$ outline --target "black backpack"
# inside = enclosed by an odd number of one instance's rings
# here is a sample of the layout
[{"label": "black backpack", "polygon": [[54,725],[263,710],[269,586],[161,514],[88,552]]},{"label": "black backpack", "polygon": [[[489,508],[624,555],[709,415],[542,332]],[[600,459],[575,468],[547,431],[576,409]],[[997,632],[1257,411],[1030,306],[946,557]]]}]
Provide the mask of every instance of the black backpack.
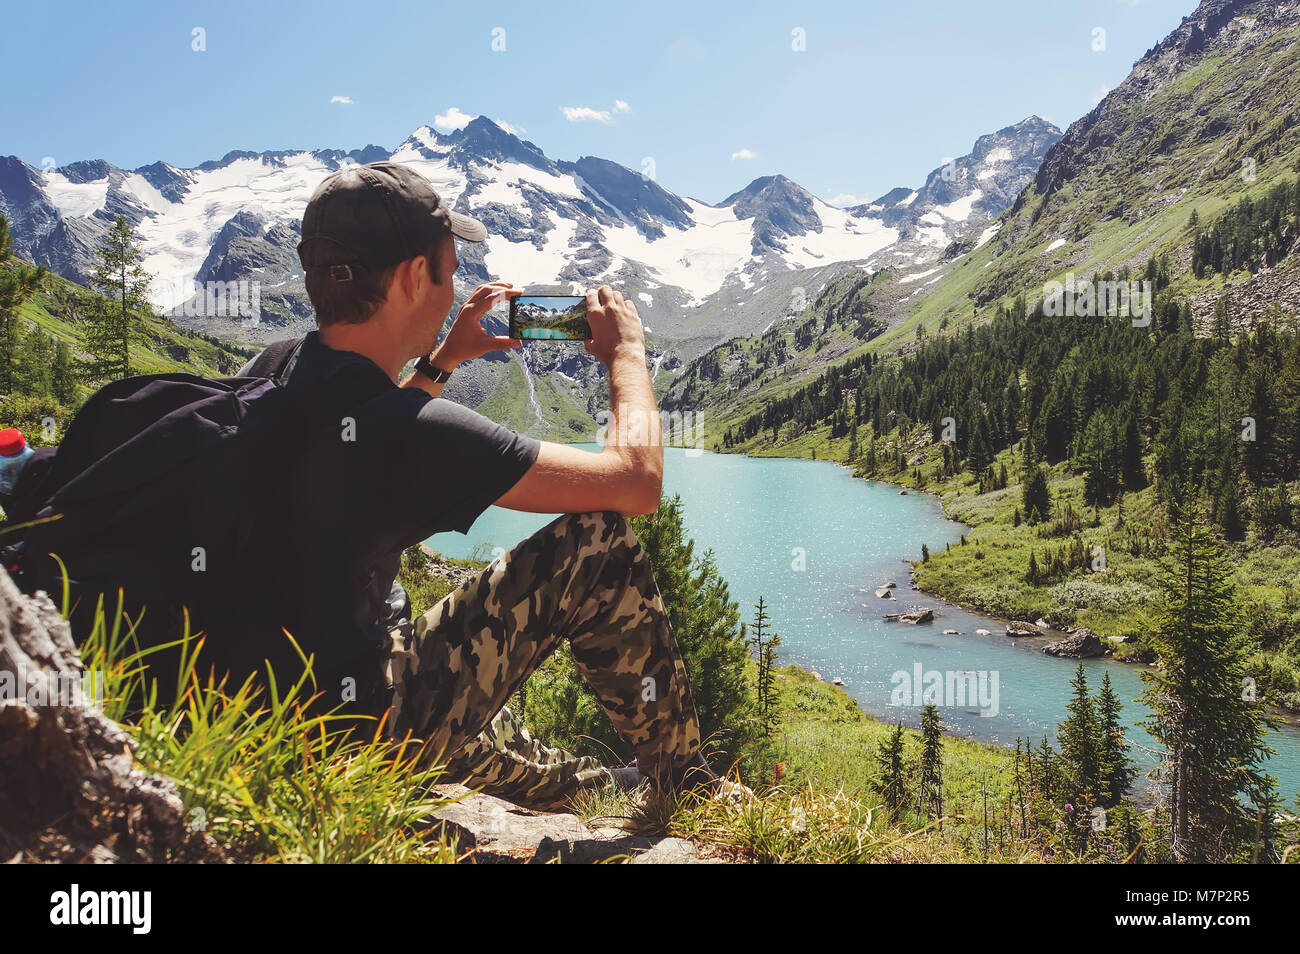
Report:
[{"label": "black backpack", "polygon": [[[143,647],[179,639],[188,610],[191,630],[209,632],[200,661],[239,676],[260,669],[265,659],[293,679],[302,672],[302,663],[275,621],[282,618],[284,583],[294,564],[281,521],[290,487],[281,478],[306,445],[312,426],[306,407],[329,390],[323,385],[297,397],[283,386],[296,361],[303,339],[273,343],[257,358],[245,376],[209,379],[183,373],[135,376],[106,385],[85,401],[58,447],[36,449],[4,506],[11,526],[33,520],[44,521],[0,536],[0,558],[24,591],[46,590],[58,604],[64,583],[57,555],[66,569],[74,607],[73,632],[84,639],[101,593],[111,621],[121,586],[129,613],[148,607],[136,638]],[[377,580],[373,568],[368,579],[357,581],[358,594],[368,588],[390,597],[391,580]],[[168,664],[176,657],[170,652],[156,658]],[[397,573],[395,560],[380,571]],[[310,635],[294,633],[301,646]]]}]

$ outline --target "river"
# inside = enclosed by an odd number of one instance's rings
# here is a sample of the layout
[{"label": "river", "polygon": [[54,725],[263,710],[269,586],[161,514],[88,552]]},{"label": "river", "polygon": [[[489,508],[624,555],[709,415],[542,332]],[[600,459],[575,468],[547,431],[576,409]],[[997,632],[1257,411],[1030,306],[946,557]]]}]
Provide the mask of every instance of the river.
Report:
[{"label": "river", "polygon": [[[847,468],[828,462],[747,457],[668,448],[665,467],[664,493],[681,495],[687,529],[699,553],[711,548],[745,620],[750,618],[761,594],[781,639],[780,659],[816,670],[826,679],[840,678],[863,709],[883,719],[918,727],[922,688],[939,674],[958,694],[946,693],[941,712],[949,733],[1012,746],[1018,736],[1055,742],[1055,727],[1065,716],[1076,662],[1043,655],[1044,639],[1009,640],[1003,623],[910,589],[908,560],[919,559],[923,542],[934,553],[959,540],[966,527],[944,517],[938,499],[928,494],[899,495],[897,487],[853,478]],[[450,557],[467,557],[477,542],[507,548],[553,518],[490,507],[465,536],[450,532],[430,538],[430,545]],[[1138,698],[1141,667],[1101,659],[1083,661],[1093,691],[1107,671],[1123,704],[1135,761],[1147,769],[1156,763],[1152,740],[1137,723],[1147,715]],[[1289,806],[1300,791],[1300,729],[1288,727],[1268,735],[1276,755],[1265,763]],[[914,605],[934,608],[935,622],[916,626],[883,620],[883,614]],[[897,582],[896,601],[878,599],[875,589],[887,581]],[[985,690],[962,697],[973,682]],[[921,688],[909,684],[919,672]]]}]

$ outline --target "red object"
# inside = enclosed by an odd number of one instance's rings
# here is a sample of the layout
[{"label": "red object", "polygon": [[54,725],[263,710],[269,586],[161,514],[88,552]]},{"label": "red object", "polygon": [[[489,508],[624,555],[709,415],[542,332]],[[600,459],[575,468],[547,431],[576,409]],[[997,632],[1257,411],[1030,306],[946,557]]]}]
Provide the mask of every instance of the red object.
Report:
[{"label": "red object", "polygon": [[15,428],[7,428],[0,431],[0,456],[7,457],[14,457],[22,453],[26,447],[26,443],[23,433]]}]

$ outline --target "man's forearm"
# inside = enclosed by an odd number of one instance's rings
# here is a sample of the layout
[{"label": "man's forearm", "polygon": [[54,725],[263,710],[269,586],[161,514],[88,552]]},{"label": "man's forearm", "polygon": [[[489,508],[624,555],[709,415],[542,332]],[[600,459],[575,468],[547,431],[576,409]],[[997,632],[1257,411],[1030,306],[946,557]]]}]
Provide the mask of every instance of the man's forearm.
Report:
[{"label": "man's forearm", "polygon": [[624,460],[630,471],[653,481],[657,492],[663,474],[663,449],[658,407],[647,368],[644,346],[628,344],[617,347],[608,369],[611,395],[611,409],[606,424],[605,445]]}]

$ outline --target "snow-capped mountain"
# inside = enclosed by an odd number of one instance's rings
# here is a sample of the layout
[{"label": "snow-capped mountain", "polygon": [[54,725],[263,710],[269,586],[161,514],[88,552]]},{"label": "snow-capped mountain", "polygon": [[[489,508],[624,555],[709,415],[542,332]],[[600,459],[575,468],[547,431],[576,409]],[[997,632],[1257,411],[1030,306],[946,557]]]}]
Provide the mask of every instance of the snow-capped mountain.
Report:
[{"label": "snow-capped mountain", "polygon": [[[466,283],[502,278],[523,286],[615,284],[634,293],[646,324],[666,341],[698,338],[697,345],[755,331],[777,316],[789,296],[761,294],[768,285],[799,284],[797,271],[837,263],[920,264],[937,258],[947,246],[1007,207],[1060,133],[1036,116],[979,140],[972,154],[932,173],[920,189],[894,190],[873,203],[849,209],[832,207],[782,175],[760,178],[716,205],[675,195],[645,175],[599,157],[560,162],[481,116],[448,135],[424,125],[394,150],[236,152],[187,170],[161,162],[130,171],[96,159],[44,171],[13,157],[0,158],[0,211],[10,218],[17,253],[74,280],[85,281],[95,246],[119,213],[135,227],[145,253],[144,268],[154,276],[151,297],[159,308],[173,308],[192,298],[195,282],[259,281],[266,338],[298,319],[309,319],[296,252],[302,210],[319,180],[347,163],[391,159],[419,168],[454,207],[482,219],[490,232],[487,243],[460,246]],[[729,304],[773,299],[770,308],[732,308]],[[203,330],[222,332],[220,321]]]},{"label": "snow-capped mountain", "polygon": [[977,227],[990,223],[1011,205],[1024,187],[1032,181],[1047,151],[1063,136],[1058,127],[1034,115],[1020,122],[979,138],[969,154],[933,169],[919,189],[897,188],[869,203],[849,209],[855,216],[877,216],[883,224],[898,231],[899,238],[876,261],[900,266],[924,264],[956,242],[964,247],[976,247],[995,235],[996,225],[976,234]]}]

